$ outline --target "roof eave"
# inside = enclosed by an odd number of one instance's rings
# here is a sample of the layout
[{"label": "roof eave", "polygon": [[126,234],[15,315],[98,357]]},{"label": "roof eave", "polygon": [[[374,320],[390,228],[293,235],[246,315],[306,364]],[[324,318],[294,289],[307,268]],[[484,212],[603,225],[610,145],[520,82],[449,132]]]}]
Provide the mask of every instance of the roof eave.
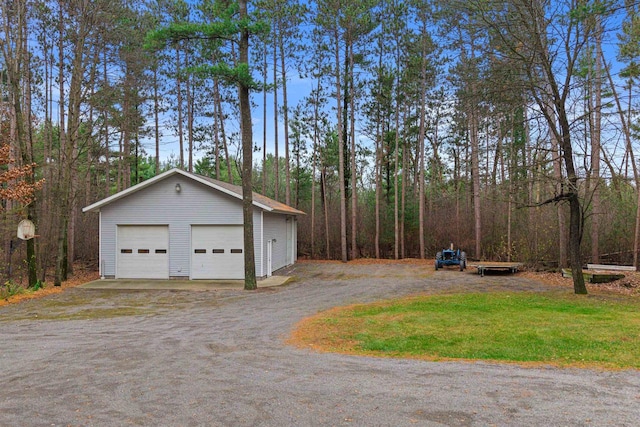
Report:
[{"label": "roof eave", "polygon": [[[82,209],[82,213],[99,211],[102,207],[107,205],[156,183],[173,175],[178,174],[203,184],[242,201],[242,195],[200,177],[196,174],[191,174],[177,168],[175,168],[158,175],[143,182],[92,204]],[[269,212],[274,212],[276,209],[258,202],[254,200],[253,205]]]},{"label": "roof eave", "polygon": [[185,172],[175,168],[162,173],[139,184],[135,185],[92,204],[82,209],[82,213],[98,211],[103,207],[107,205],[127,196],[143,189],[157,182],[167,178],[177,173],[185,175]]},{"label": "roof eave", "polygon": [[303,215],[307,215],[305,212],[297,210],[290,211],[288,210],[272,209],[271,212],[273,213],[289,215],[298,216]]}]

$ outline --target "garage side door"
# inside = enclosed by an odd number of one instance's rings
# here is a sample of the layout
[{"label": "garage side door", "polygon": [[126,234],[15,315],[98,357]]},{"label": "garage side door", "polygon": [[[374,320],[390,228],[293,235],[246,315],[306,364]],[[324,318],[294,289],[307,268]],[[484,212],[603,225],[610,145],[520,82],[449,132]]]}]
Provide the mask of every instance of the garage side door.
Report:
[{"label": "garage side door", "polygon": [[168,226],[145,225],[127,226],[119,225],[117,235],[117,278],[132,278],[169,279],[169,231]]},{"label": "garage side door", "polygon": [[244,260],[243,225],[198,225],[192,227],[192,233],[191,240],[192,244],[191,253],[192,264],[191,269],[191,279],[244,279]]}]

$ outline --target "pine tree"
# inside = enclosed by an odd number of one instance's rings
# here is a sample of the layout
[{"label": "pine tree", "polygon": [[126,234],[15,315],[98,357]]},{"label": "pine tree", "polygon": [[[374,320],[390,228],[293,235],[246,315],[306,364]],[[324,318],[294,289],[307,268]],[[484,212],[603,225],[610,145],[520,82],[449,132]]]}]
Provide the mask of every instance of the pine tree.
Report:
[{"label": "pine tree", "polygon": [[237,85],[239,101],[243,158],[242,167],[244,238],[245,290],[252,290],[257,288],[255,268],[255,253],[253,235],[252,158],[253,148],[250,96],[250,90],[255,89],[257,86],[252,77],[249,61],[249,34],[264,31],[265,27],[262,23],[253,23],[248,13],[247,2],[243,0],[222,5],[217,3],[209,4],[212,17],[217,17],[215,21],[206,23],[176,22],[147,34],[147,47],[159,49],[169,42],[187,41],[192,42],[212,42],[224,40],[231,41],[233,49],[238,48],[238,56],[232,63],[220,62],[212,64],[204,63],[191,67],[190,72],[203,76],[219,77],[228,83]]}]

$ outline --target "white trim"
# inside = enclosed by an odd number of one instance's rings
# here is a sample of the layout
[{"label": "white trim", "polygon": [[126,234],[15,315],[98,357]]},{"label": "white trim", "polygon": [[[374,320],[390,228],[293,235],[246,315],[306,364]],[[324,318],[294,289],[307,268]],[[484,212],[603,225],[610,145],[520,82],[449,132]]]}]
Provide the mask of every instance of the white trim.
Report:
[{"label": "white trim", "polygon": [[298,225],[298,221],[296,217],[294,217],[293,220],[293,239],[292,244],[293,252],[292,261],[292,265],[296,263],[297,261],[297,254]]},{"label": "white trim", "polygon": [[293,226],[293,216],[286,216],[285,223],[285,264],[289,265],[293,264],[293,256],[294,246],[293,241],[294,237]]},{"label": "white trim", "polygon": [[141,190],[149,186],[158,181],[175,174],[178,169],[172,169],[154,177],[148,180],[138,184],[92,204],[84,208],[83,207],[83,212],[88,212],[96,210],[103,206],[126,196]]},{"label": "white trim", "polygon": [[189,222],[188,241],[189,255],[188,259],[189,273],[189,277],[188,275],[189,280],[194,280],[192,276],[193,272],[193,231],[194,224]]},{"label": "white trim", "polygon": [[[113,249],[115,250],[114,257],[114,266],[113,275],[114,279],[117,278],[118,272],[118,255],[119,241],[118,237],[119,233],[118,232],[118,228],[119,224],[115,223],[114,225],[115,239],[114,237],[115,246]],[[102,240],[102,235],[101,238]]]},{"label": "white trim", "polygon": [[[243,196],[234,192],[193,174],[184,171],[180,169],[174,168],[147,180],[92,204],[82,209],[84,213],[98,210],[102,207],[122,198],[141,190],[157,182],[165,179],[177,174],[208,186],[237,199],[242,200]],[[270,212],[274,210],[273,208],[253,200],[253,205]]]},{"label": "white trim", "polygon": [[105,278],[104,274],[103,257],[103,247],[102,228],[102,215],[100,211],[99,214],[99,270],[100,278],[103,279]]},{"label": "white trim", "polygon": [[[264,211],[260,211],[260,223],[261,221],[260,227],[261,231],[260,236],[260,245],[259,243],[260,251],[261,267],[260,277],[264,277],[265,268],[264,263],[265,265],[265,257],[264,250],[265,252],[264,243]],[[255,231],[255,226],[254,229]]]},{"label": "white trim", "polygon": [[267,240],[266,249],[266,272],[265,276],[267,277],[271,277],[273,272],[273,239],[269,239],[271,240]]},{"label": "white trim", "polygon": [[[179,172],[185,176],[190,178],[196,181],[206,185],[219,191],[243,201],[243,196],[236,193],[223,187],[217,185],[207,180],[195,175],[191,175],[179,169],[174,169]],[[268,206],[255,201],[253,201],[253,205],[265,210],[269,211],[273,211],[274,209]]]}]

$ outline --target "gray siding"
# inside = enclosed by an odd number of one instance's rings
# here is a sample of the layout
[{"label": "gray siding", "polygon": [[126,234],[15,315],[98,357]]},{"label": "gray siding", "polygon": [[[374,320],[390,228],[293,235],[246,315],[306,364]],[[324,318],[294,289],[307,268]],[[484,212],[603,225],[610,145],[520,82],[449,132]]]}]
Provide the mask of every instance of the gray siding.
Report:
[{"label": "gray siding", "polygon": [[[173,175],[161,181],[101,208],[101,272],[104,277],[115,276],[116,238],[117,225],[169,225],[169,273],[171,277],[189,277],[191,245],[191,225],[200,224],[242,224],[242,201],[236,198],[214,190],[194,181],[178,175]],[[260,211],[257,207],[254,211],[254,240],[256,244],[256,272],[260,273],[262,265],[262,253],[259,249],[261,232]],[[174,190],[177,183],[182,187],[179,193]]]},{"label": "gray siding", "polygon": [[273,214],[265,212],[264,215],[264,234],[263,253],[264,251],[263,261],[266,266],[266,249],[267,241],[275,239],[272,249],[272,267],[274,271],[290,264],[287,260],[287,228],[286,215]]},{"label": "gray siding", "polygon": [[253,213],[254,233],[254,252],[255,266],[256,276],[260,277],[263,265],[262,234],[263,234],[261,216],[262,218],[262,210],[254,207]]},{"label": "gray siding", "polygon": [[294,263],[297,261],[298,253],[298,244],[297,246],[298,239],[298,221],[297,217],[295,217],[291,220],[293,220],[293,231],[294,235],[293,240],[293,258],[292,263]]}]

